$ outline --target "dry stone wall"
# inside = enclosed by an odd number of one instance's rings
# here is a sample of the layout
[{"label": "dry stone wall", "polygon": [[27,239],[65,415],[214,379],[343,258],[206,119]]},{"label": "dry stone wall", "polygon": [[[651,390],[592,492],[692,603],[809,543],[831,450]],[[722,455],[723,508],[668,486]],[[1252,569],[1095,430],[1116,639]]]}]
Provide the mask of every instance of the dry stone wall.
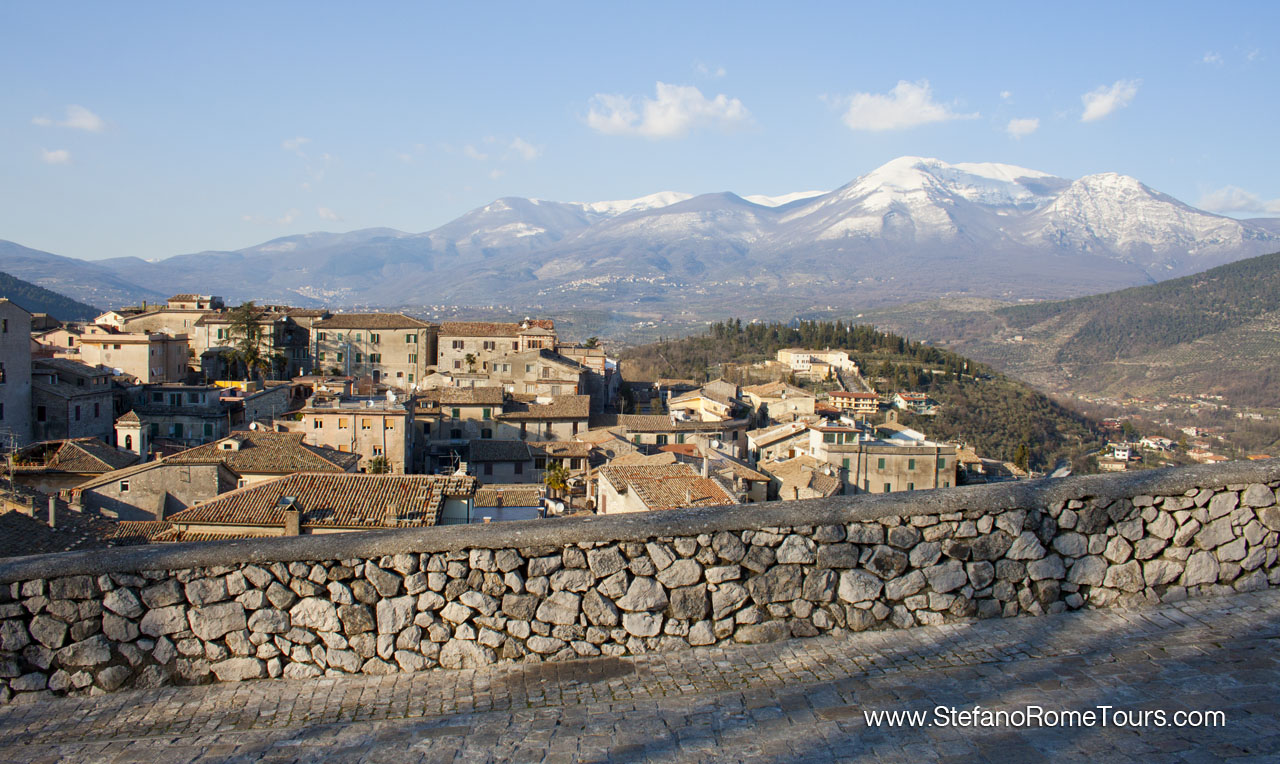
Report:
[{"label": "dry stone wall", "polygon": [[135,686],[455,668],[772,641],[835,631],[898,628],[975,618],[1040,614],[1087,607],[1125,606],[1279,585],[1280,465],[1266,462],[901,494],[639,515],[118,550],[19,558],[0,564],[0,700],[46,693],[93,694]]}]

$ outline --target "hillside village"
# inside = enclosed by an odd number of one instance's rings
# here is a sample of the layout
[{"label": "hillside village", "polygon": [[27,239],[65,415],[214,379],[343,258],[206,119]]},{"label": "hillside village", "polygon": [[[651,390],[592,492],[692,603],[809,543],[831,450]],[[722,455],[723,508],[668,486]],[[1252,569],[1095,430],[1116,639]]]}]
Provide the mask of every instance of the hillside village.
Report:
[{"label": "hillside village", "polygon": [[878,392],[845,351],[787,348],[753,370],[763,383],[628,380],[600,341],[562,341],[553,320],[431,322],[396,313],[349,313],[250,303],[231,308],[215,295],[179,294],[160,304],[107,311],[90,322],[64,324],[0,299],[0,411],[9,452],[3,555],[125,544],[212,540],[540,518],[579,513],[607,514],[928,489],[1026,477],[1026,470],[899,423],[899,414],[931,415],[939,408],[927,394],[908,391]]}]

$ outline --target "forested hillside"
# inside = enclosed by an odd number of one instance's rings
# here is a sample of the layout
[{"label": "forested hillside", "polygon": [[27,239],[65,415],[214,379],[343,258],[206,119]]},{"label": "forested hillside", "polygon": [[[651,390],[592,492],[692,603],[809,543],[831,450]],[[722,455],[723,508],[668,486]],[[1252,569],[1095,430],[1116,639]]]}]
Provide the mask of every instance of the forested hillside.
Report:
[{"label": "forested hillside", "polygon": [[1151,285],[1077,299],[1013,306],[994,311],[1014,328],[1029,328],[1052,320],[1062,326],[1078,326],[1058,349],[1057,360],[1064,362],[1099,362],[1136,357],[1245,325],[1280,309],[1280,252],[1236,262],[1193,275]]},{"label": "forested hillside", "polygon": [[970,443],[981,455],[1012,461],[1021,445],[1029,449],[1031,467],[1042,470],[1102,445],[1099,432],[1093,421],[1060,405],[1026,385],[957,354],[867,326],[830,322],[799,322],[743,325],[739,320],[714,323],[705,334],[631,348],[621,354],[625,379],[650,381],[659,377],[707,380],[724,363],[750,363],[775,358],[777,350],[788,347],[845,349],[869,378],[877,379],[880,391],[907,389],[927,392],[942,405],[937,416],[910,418],[911,422],[933,438]]},{"label": "forested hillside", "polygon": [[15,277],[7,273],[0,272],[0,296],[9,299],[31,313],[46,313],[59,320],[91,320],[101,312],[93,307],[76,301],[57,293]]}]

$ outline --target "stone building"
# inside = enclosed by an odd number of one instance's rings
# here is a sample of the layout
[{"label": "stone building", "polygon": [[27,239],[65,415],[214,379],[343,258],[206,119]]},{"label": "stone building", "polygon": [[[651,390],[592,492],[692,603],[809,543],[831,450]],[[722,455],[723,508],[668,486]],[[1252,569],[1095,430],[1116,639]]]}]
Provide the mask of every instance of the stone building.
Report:
[{"label": "stone building", "polygon": [[517,440],[475,440],[470,443],[468,449],[468,458],[469,472],[484,482],[513,483],[537,482],[540,478],[533,468],[533,457],[529,443]]},{"label": "stone building", "polygon": [[510,354],[542,349],[554,350],[558,340],[553,321],[542,319],[527,319],[518,323],[496,322],[442,322],[440,326],[437,365],[441,371],[471,371],[488,368],[493,360]]},{"label": "stone building", "polygon": [[825,425],[810,427],[809,455],[836,468],[844,487],[843,493],[883,493],[953,487],[956,483],[958,463],[956,446],[926,440],[916,441],[877,439],[869,438],[854,427]]},{"label": "stone building", "polygon": [[384,313],[339,313],[314,323],[315,366],[323,372],[357,377],[370,376],[375,384],[379,383],[405,390],[414,389],[435,362],[438,325],[400,314]]},{"label": "stone building", "polygon": [[163,446],[170,452],[196,446],[227,436],[242,416],[242,402],[226,388],[213,385],[156,384],[140,386],[131,391],[132,411],[116,420],[116,445],[146,457],[148,450],[156,450]]},{"label": "stone building", "polygon": [[105,442],[113,441],[117,402],[124,394],[113,385],[110,371],[100,367],[94,367],[66,358],[34,359],[32,365],[33,438],[42,441],[81,438],[97,438]]},{"label": "stone building", "polygon": [[743,387],[740,392],[757,414],[757,422],[764,423],[760,416],[762,408],[772,422],[792,422],[798,417],[813,415],[816,402],[815,394],[782,382],[773,382],[765,384]]},{"label": "stone building", "polygon": [[198,502],[209,500],[238,486],[239,476],[222,463],[190,464],[171,464],[159,459],[108,473],[63,492],[73,510],[96,513],[106,517],[122,520],[165,520],[172,514]]},{"label": "stone building", "polygon": [[857,392],[833,391],[828,396],[828,404],[844,413],[849,413],[855,416],[863,418],[876,415],[879,409],[880,399],[879,394],[867,392]]},{"label": "stone building", "polygon": [[638,465],[610,465],[598,469],[594,492],[597,514],[609,514],[695,507],[705,507],[735,504],[734,498],[714,479],[701,476],[689,464],[673,463],[661,465],[644,464]]},{"label": "stone building", "polygon": [[605,416],[599,418],[602,426],[617,426],[635,445],[648,447],[653,450],[660,446],[701,440],[737,458],[745,458],[747,454],[747,443],[746,432],[750,421],[744,418],[710,422],[694,421],[674,421],[670,415],[651,414],[647,415],[617,415],[613,417]]},{"label": "stone building", "polygon": [[175,541],[335,533],[392,528],[418,527],[469,522],[476,485],[473,477],[459,476],[323,474],[301,473],[241,488],[170,517],[174,532],[163,539]]},{"label": "stone building", "polygon": [[91,326],[77,340],[80,361],[91,366],[105,366],[135,377],[140,383],[182,383],[187,377],[191,352],[187,335],[143,332],[122,332],[109,327]]},{"label": "stone building", "polygon": [[5,449],[24,446],[32,441],[32,389],[31,314],[15,303],[5,298],[0,298],[0,437],[4,438],[0,445]]},{"label": "stone building", "polygon": [[392,473],[402,474],[413,469],[414,413],[412,406],[391,397],[345,397],[315,396],[289,420],[277,423],[294,432],[305,433],[305,443],[359,455],[361,472],[368,469],[370,460],[383,459]]},{"label": "stone building", "polygon": [[55,440],[36,443],[18,451],[14,456],[12,474],[15,483],[49,495],[71,488],[109,472],[127,467],[138,461],[138,455],[117,449],[99,439],[90,437],[66,440]]},{"label": "stone building", "polygon": [[165,462],[172,465],[199,465],[221,463],[238,475],[240,486],[250,485],[300,472],[318,473],[323,472],[356,472],[360,462],[360,455],[305,443],[303,433],[251,429],[237,431],[225,438],[166,457]]}]

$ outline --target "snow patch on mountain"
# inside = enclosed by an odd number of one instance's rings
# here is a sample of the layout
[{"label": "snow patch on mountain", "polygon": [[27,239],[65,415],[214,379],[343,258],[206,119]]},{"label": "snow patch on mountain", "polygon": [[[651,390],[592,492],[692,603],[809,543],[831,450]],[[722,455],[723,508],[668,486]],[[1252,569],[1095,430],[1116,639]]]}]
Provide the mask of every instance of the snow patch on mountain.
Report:
[{"label": "snow patch on mountain", "polygon": [[744,196],[743,198],[755,204],[768,207],[779,207],[799,200],[812,198],[824,195],[829,192],[823,191],[800,191],[777,196],[755,195]]},{"label": "snow patch on mountain", "polygon": [[586,211],[600,215],[612,217],[626,213],[667,207],[694,197],[690,194],[670,191],[664,191],[633,199],[592,202],[585,203],[579,202],[571,203],[582,207]]}]

